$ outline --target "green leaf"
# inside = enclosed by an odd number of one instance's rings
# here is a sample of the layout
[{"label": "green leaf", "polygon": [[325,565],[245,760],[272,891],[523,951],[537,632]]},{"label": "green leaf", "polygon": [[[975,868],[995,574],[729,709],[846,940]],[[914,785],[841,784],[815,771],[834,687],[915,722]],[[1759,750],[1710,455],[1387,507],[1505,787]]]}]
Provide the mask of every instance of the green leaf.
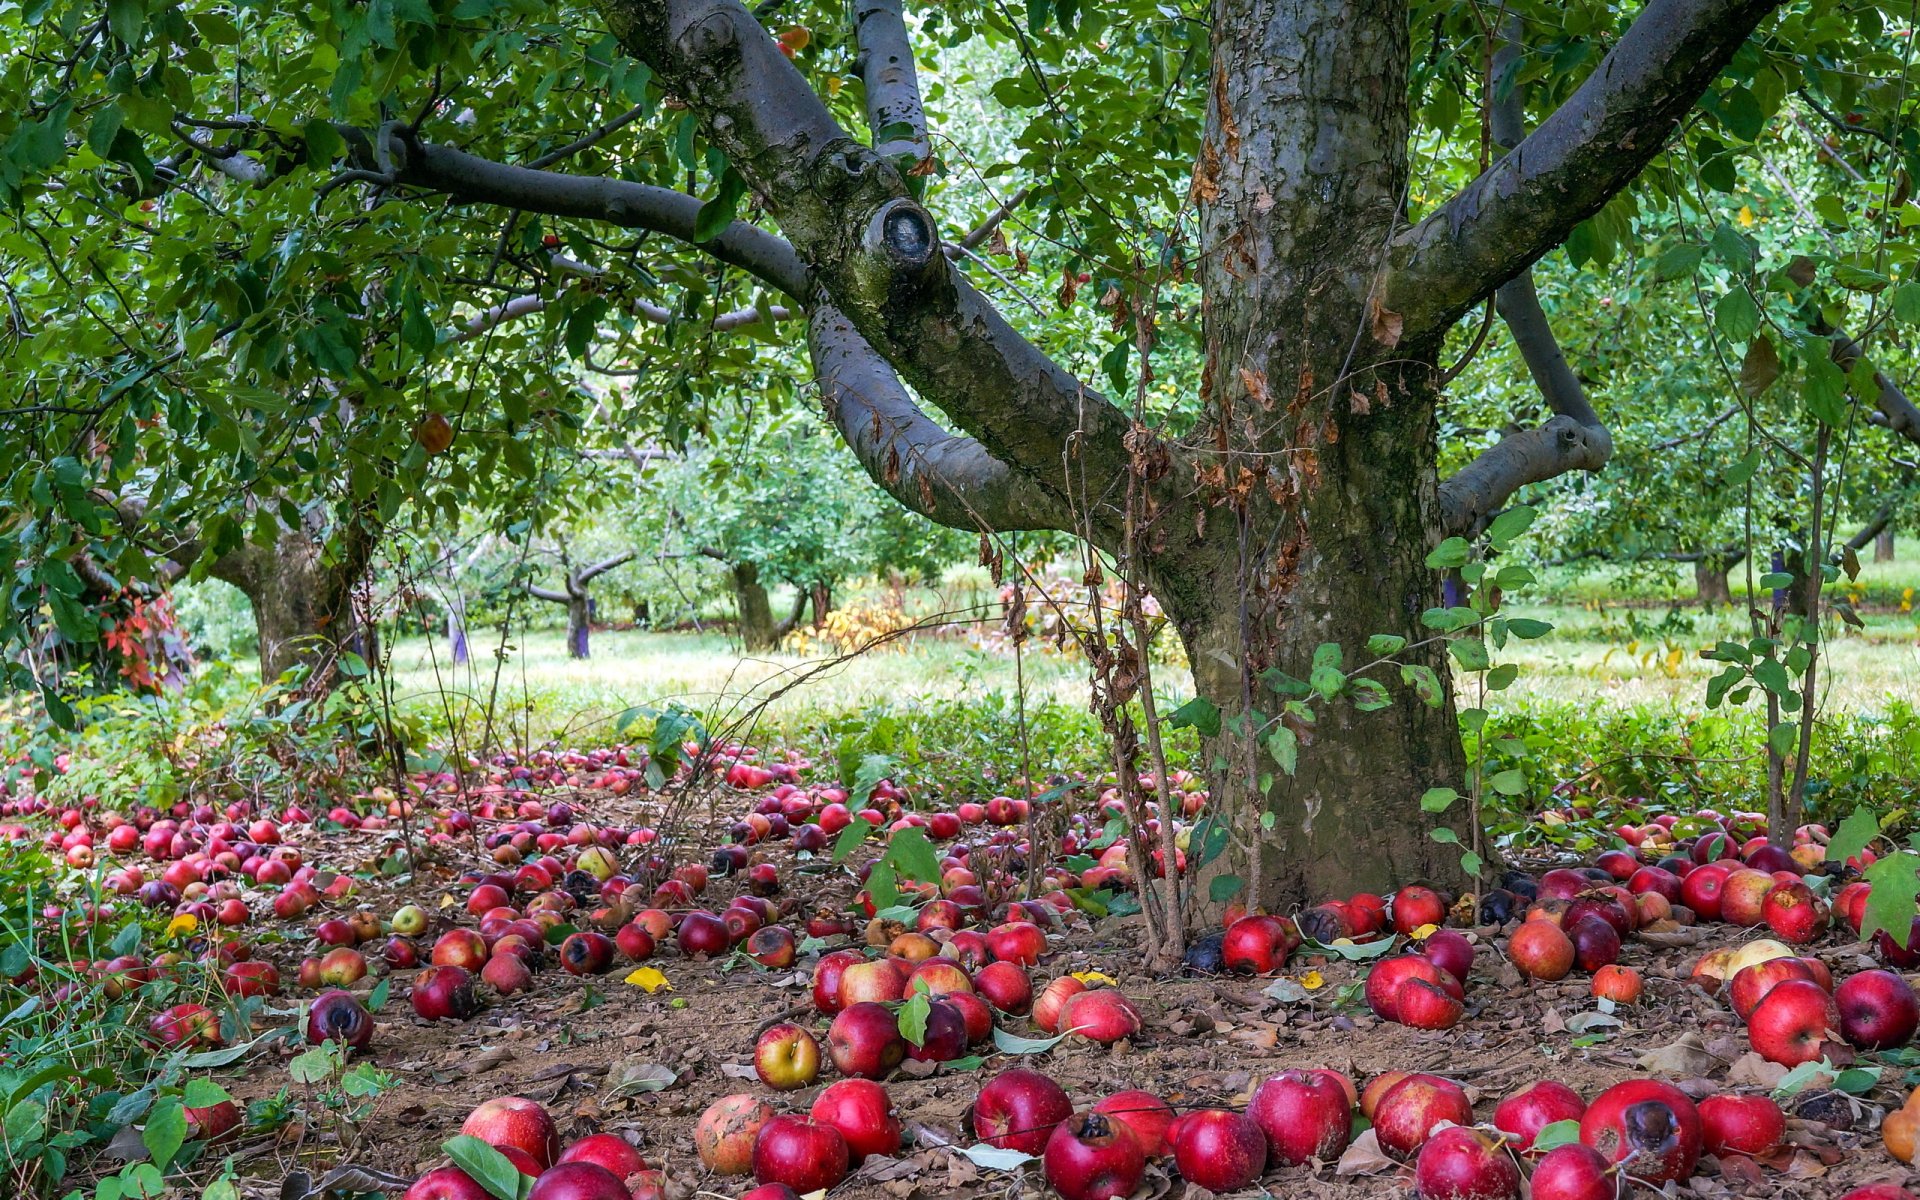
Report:
[{"label": "green leaf", "polygon": [[1406,637],[1390,634],[1374,634],[1367,639],[1366,646],[1367,652],[1377,657],[1388,657],[1396,654],[1408,644]]},{"label": "green leaf", "polygon": [[1524,773],[1518,769],[1508,769],[1496,773],[1488,778],[1488,785],[1501,795],[1510,796],[1519,796],[1527,790]]},{"label": "green leaf", "polygon": [[1860,937],[1863,942],[1871,940],[1876,931],[1885,931],[1896,944],[1906,949],[1917,906],[1920,907],[1920,871],[1915,868],[1920,861],[1903,850],[1884,856],[1866,868],[1861,877],[1872,886],[1864,910]]},{"label": "green leaf", "polygon": [[1449,827],[1441,826],[1432,830],[1429,835],[1432,841],[1443,844],[1459,844],[1458,834]]},{"label": "green leaf", "polygon": [[898,1015],[898,1027],[902,1037],[914,1047],[924,1046],[927,1024],[931,1010],[931,1000],[926,990],[917,990],[903,1005]]},{"label": "green leaf", "polygon": [[1807,356],[1802,392],[1803,403],[1810,414],[1832,427],[1844,424],[1846,380],[1841,370],[1825,353],[1814,353]]},{"label": "green leaf", "polygon": [[1212,903],[1221,904],[1229,900],[1243,889],[1245,885],[1244,879],[1236,875],[1219,875],[1212,878],[1208,887],[1209,898]]},{"label": "green leaf", "polygon": [[1197,696],[1182,704],[1169,715],[1169,725],[1175,729],[1194,728],[1203,736],[1210,737],[1218,735],[1220,728],[1221,714],[1217,705],[1204,697]]},{"label": "green leaf", "polygon": [[693,241],[700,243],[710,241],[726,230],[735,220],[738,203],[747,193],[746,181],[730,166],[722,177],[720,189],[713,198],[703,203],[696,216]]},{"label": "green leaf", "polygon": [[1872,811],[1864,807],[1858,807],[1843,820],[1828,843],[1826,857],[1828,861],[1843,862],[1856,856],[1877,838],[1881,831],[1880,821]]},{"label": "green leaf", "polygon": [[890,840],[887,857],[895,866],[898,873],[913,881],[925,883],[937,881],[940,875],[939,856],[923,829],[912,826],[898,830]]},{"label": "green leaf", "polygon": [[1466,851],[1461,856],[1460,865],[1463,872],[1472,877],[1478,877],[1484,864],[1480,856],[1472,851]]},{"label": "green leaf", "polygon": [[1706,248],[1702,245],[1682,244],[1668,249],[1659,256],[1653,267],[1653,276],[1656,282],[1666,282],[1693,275],[1703,260]]},{"label": "green leaf", "polygon": [[1446,811],[1459,798],[1459,794],[1455,789],[1443,786],[1430,788],[1420,798],[1420,806],[1423,811],[1430,813],[1438,813]]},{"label": "green leaf", "polygon": [[841,831],[836,840],[832,854],[833,861],[838,862],[842,861],[869,836],[875,827],[865,820],[856,818]]},{"label": "green leaf", "polygon": [[462,1134],[445,1141],[442,1148],[458,1167],[469,1175],[497,1200],[520,1200],[522,1175],[510,1160],[496,1148],[474,1136]]},{"label": "green leaf", "polygon": [[1438,708],[1444,703],[1444,692],[1436,673],[1430,668],[1421,664],[1406,664],[1401,667],[1401,676],[1403,683],[1410,687],[1420,699],[1431,707]]},{"label": "green leaf", "polygon": [[1538,639],[1551,632],[1554,628],[1552,624],[1536,619],[1515,617],[1508,620],[1508,630],[1513,636],[1526,640]]},{"label": "green leaf", "polygon": [[1518,537],[1529,529],[1538,516],[1538,510],[1528,505],[1516,505],[1498,514],[1488,526],[1486,535],[1490,543],[1497,549],[1505,549]]},{"label": "green leaf", "polygon": [[1744,287],[1735,287],[1720,298],[1714,309],[1714,322],[1717,329],[1731,342],[1745,344],[1758,329],[1760,322],[1760,311],[1753,298]]},{"label": "green leaf", "polygon": [[993,1032],[993,1038],[996,1049],[1002,1053],[1021,1056],[1043,1053],[1057,1046],[1065,1038],[1064,1034],[1046,1038],[1037,1039],[1020,1037],[996,1026]]},{"label": "green leaf", "polygon": [[1848,264],[1838,264],[1832,271],[1833,280],[1844,289],[1876,293],[1892,285],[1891,278],[1876,271]]},{"label": "green leaf", "polygon": [[146,8],[143,0],[108,0],[107,11],[109,28],[113,36],[124,44],[131,46],[138,42],[143,31],[146,18]]},{"label": "green leaf", "polygon": [[370,1013],[379,1013],[387,1002],[390,993],[391,975],[381,979],[370,992],[366,1005]]},{"label": "green leaf", "polygon": [[1461,536],[1452,536],[1443,540],[1426,556],[1425,563],[1427,567],[1434,569],[1457,568],[1463,566],[1469,561],[1471,549],[1469,542]]},{"label": "green leaf", "polygon": [[1298,739],[1293,730],[1284,724],[1277,724],[1263,737],[1263,743],[1269,754],[1285,774],[1292,777],[1297,769]]},{"label": "green leaf", "polygon": [[184,1143],[187,1131],[187,1118],[180,1100],[174,1097],[164,1097],[156,1101],[149,1114],[141,1136],[153,1165],[164,1171]]},{"label": "green leaf", "polygon": [[209,1079],[197,1078],[188,1081],[182,1091],[182,1102],[188,1107],[208,1107],[226,1101],[233,1099],[224,1087]]},{"label": "green leaf", "polygon": [[1477,637],[1461,637],[1450,640],[1447,644],[1449,653],[1465,671],[1485,671],[1491,667],[1491,659],[1485,643]]}]

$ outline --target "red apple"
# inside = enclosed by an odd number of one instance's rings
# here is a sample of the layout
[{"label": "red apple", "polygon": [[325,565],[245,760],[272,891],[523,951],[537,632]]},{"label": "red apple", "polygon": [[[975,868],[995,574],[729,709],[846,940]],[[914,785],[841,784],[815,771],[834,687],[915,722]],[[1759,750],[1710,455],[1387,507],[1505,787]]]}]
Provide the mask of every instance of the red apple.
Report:
[{"label": "red apple", "polygon": [[1749,1035],[1755,1050],[1770,1061],[1791,1067],[1822,1058],[1826,1042],[1840,1038],[1840,1020],[1834,999],[1816,983],[1805,979],[1788,979],[1777,984],[1766,993],[1748,1019]]},{"label": "red apple", "polygon": [[1343,1086],[1319,1072],[1290,1070],[1263,1081],[1253,1093],[1247,1112],[1266,1138],[1270,1165],[1297,1166],[1311,1159],[1337,1160],[1347,1147],[1352,1123],[1352,1104]]},{"label": "red apple", "polygon": [[1793,945],[1804,945],[1813,941],[1828,925],[1828,911],[1826,903],[1815,895],[1805,883],[1795,882],[1777,887],[1767,894],[1762,907],[1766,923],[1783,940]]},{"label": "red apple", "polygon": [[1083,991],[1069,997],[1062,1007],[1056,1032],[1066,1033],[1105,1045],[1111,1044],[1139,1032],[1142,1026],[1141,1017],[1137,1009],[1125,995],[1115,988],[1098,988]]},{"label": "red apple", "polygon": [[511,1147],[526,1153],[545,1171],[556,1159],[560,1149],[558,1130],[552,1118],[539,1103],[521,1097],[507,1096],[489,1100],[475,1108],[462,1124],[460,1132],[497,1147]]},{"label": "red apple", "polygon": [[1911,986],[1900,975],[1884,970],[1867,970],[1848,978],[1835,990],[1834,999],[1840,1022],[1840,1030],[1848,1042],[1862,1049],[1876,1050],[1905,1046],[1920,1027],[1920,1005]]},{"label": "red apple", "polygon": [[1087,990],[1087,985],[1076,977],[1069,975],[1054,979],[1044,988],[1033,1004],[1031,1014],[1033,1023],[1048,1034],[1061,1033],[1061,1015],[1068,1001]]},{"label": "red apple", "polygon": [[1733,975],[1728,985],[1728,998],[1737,1016],[1747,1021],[1759,1003],[1772,988],[1789,979],[1813,981],[1813,973],[1804,962],[1797,958],[1783,957],[1764,960],[1745,967]]},{"label": "red apple", "polygon": [[458,1168],[449,1166],[428,1171],[408,1187],[401,1200],[494,1200],[491,1194],[480,1184]]},{"label": "red apple", "polygon": [[1425,1142],[1418,1152],[1415,1171],[1418,1194],[1425,1200],[1518,1200],[1521,1186],[1520,1172],[1501,1140],[1473,1128],[1455,1127],[1441,1130]]},{"label": "red apple", "polygon": [[723,1176],[742,1175],[752,1170],[754,1149],[759,1133],[775,1114],[772,1107],[751,1094],[735,1094],[724,1097],[707,1108],[697,1122],[694,1133],[694,1142],[699,1158],[708,1169]]},{"label": "red apple", "polygon": [[1223,1110],[1198,1110],[1182,1115],[1169,1131],[1177,1170],[1190,1184],[1217,1193],[1235,1192],[1251,1187],[1263,1172],[1270,1152],[1265,1134],[1254,1120],[1242,1114]]},{"label": "red apple", "polygon": [[1471,1105],[1464,1091],[1452,1081],[1426,1074],[1414,1074],[1398,1082],[1379,1099],[1373,1116],[1376,1138],[1384,1151],[1404,1159],[1426,1141],[1435,1126],[1444,1121],[1469,1126],[1473,1120]]},{"label": "red apple", "polygon": [[864,961],[863,955],[849,950],[840,950],[824,955],[815,966],[812,984],[812,996],[815,1009],[820,1013],[830,1015],[839,1011],[842,1006],[839,997],[839,990],[845,970],[850,966]]},{"label": "red apple", "polygon": [[1167,1132],[1175,1117],[1175,1113],[1165,1100],[1153,1093],[1141,1090],[1127,1090],[1112,1094],[1095,1105],[1094,1111],[1111,1117],[1127,1125],[1147,1158],[1156,1158],[1169,1151]]},{"label": "red apple", "polygon": [[436,941],[431,952],[430,961],[434,966],[454,966],[469,971],[478,971],[484,964],[489,953],[485,939],[476,931],[468,929],[452,929],[441,935]]},{"label": "red apple", "polygon": [[632,1200],[623,1180],[605,1167],[593,1162],[570,1162],[557,1165],[543,1172],[535,1179],[526,1200]]},{"label": "red apple", "polygon": [[1419,953],[1431,959],[1465,986],[1476,955],[1475,945],[1465,935],[1455,930],[1440,929],[1420,943]]},{"label": "red apple", "polygon": [[314,1046],[326,1041],[339,1041],[353,1049],[364,1050],[370,1044],[374,1029],[374,1019],[356,997],[344,991],[334,990],[318,995],[310,1006],[306,1032],[308,1042]]},{"label": "red apple", "polygon": [[1766,1155],[1780,1144],[1785,1134],[1785,1116],[1777,1103],[1767,1096],[1734,1096],[1717,1095],[1704,1098],[1697,1107],[1703,1133],[1703,1149],[1718,1157],[1725,1157],[1731,1152],[1757,1157]]},{"label": "red apple", "polygon": [[1087,1111],[1072,1114],[1052,1130],[1043,1153],[1043,1174],[1065,1200],[1115,1200],[1129,1196],[1139,1184],[1144,1173],[1145,1154],[1127,1125],[1102,1113]]},{"label": "red apple", "polygon": [[423,971],[414,979],[410,992],[410,1001],[417,1015],[429,1021],[448,1019],[465,1020],[479,1011],[479,1003],[474,994],[470,972],[456,966],[434,966]]},{"label": "red apple", "polygon": [[1013,1067],[1001,1073],[982,1087],[972,1109],[972,1124],[977,1137],[996,1147],[1036,1155],[1041,1154],[1055,1126],[1072,1114],[1074,1108],[1063,1089],[1052,1078],[1030,1069]]},{"label": "red apple", "polygon": [[822,1091],[811,1107],[811,1116],[839,1130],[848,1145],[850,1165],[857,1166],[869,1156],[890,1156],[900,1149],[902,1125],[894,1113],[891,1098],[882,1085],[862,1078],[837,1081]]},{"label": "red apple", "polygon": [[783,1115],[766,1122],[755,1142],[752,1157],[753,1171],[757,1184],[783,1183],[802,1194],[834,1188],[847,1175],[850,1155],[847,1143],[836,1127],[809,1117]]},{"label": "red apple", "polygon": [[1690,1176],[1702,1150],[1701,1122],[1694,1103],[1678,1089],[1661,1081],[1642,1079],[1617,1084],[1598,1095],[1581,1119],[1580,1139],[1611,1162],[1620,1164],[1624,1173],[1656,1185]]},{"label": "red apple", "polygon": [[1015,963],[995,962],[982,967],[974,975],[972,981],[975,991],[996,1009],[1011,1015],[1023,1015],[1033,1008],[1032,984],[1025,970]]},{"label": "red apple", "polygon": [[988,946],[995,959],[1027,966],[1033,966],[1047,950],[1045,934],[1038,926],[1026,921],[1010,921],[995,928],[987,934]]},{"label": "red apple", "polygon": [[836,1016],[829,1029],[828,1053],[836,1069],[843,1075],[879,1080],[889,1074],[905,1057],[908,1045],[898,1029],[898,1020],[891,1009],[877,1002],[865,1001],[849,1005]]},{"label": "red apple", "polygon": [[645,1160],[633,1146],[613,1133],[602,1132],[584,1137],[571,1144],[560,1154],[558,1162],[564,1163],[580,1161],[593,1163],[604,1168],[623,1181],[648,1168]]},{"label": "red apple", "polygon": [[676,946],[685,957],[716,957],[725,953],[732,947],[732,939],[724,920],[710,912],[696,910],[685,914],[676,931]]},{"label": "red apple", "polygon": [[1529,919],[1511,935],[1508,945],[1508,956],[1525,976],[1550,982],[1564,978],[1571,970],[1576,956],[1575,944],[1559,926],[1545,920]]},{"label": "red apple", "polygon": [[893,1003],[904,999],[907,973],[893,959],[865,960],[847,965],[842,971],[838,995],[840,1006],[844,1009],[858,1003]]},{"label": "red apple", "polygon": [[1524,1152],[1531,1148],[1540,1130],[1558,1121],[1581,1119],[1587,1106],[1576,1091],[1561,1083],[1549,1080],[1537,1082],[1500,1102],[1494,1111],[1493,1124],[1496,1129],[1513,1137],[1518,1148]]},{"label": "red apple", "polygon": [[1620,1193],[1619,1169],[1594,1149],[1580,1142],[1557,1147],[1544,1155],[1534,1167],[1529,1183],[1533,1200],[1616,1200]]},{"label": "red apple", "polygon": [[1402,935],[1409,935],[1422,926],[1443,924],[1446,917],[1446,904],[1444,898],[1431,889],[1415,885],[1404,887],[1394,894],[1391,903],[1392,918],[1395,930]]},{"label": "red apple", "polygon": [[1285,925],[1276,918],[1264,915],[1245,916],[1229,926],[1222,940],[1222,961],[1228,970],[1241,974],[1268,974],[1285,965],[1288,955]]}]

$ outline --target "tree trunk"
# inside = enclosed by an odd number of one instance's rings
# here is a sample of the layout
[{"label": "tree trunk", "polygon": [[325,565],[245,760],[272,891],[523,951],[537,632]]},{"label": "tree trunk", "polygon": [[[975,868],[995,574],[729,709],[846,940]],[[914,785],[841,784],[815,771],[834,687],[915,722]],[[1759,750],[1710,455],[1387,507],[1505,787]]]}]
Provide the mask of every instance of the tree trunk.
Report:
[{"label": "tree trunk", "polygon": [[1731,605],[1733,601],[1729,578],[1733,563],[1724,558],[1708,555],[1695,561],[1694,566],[1696,581],[1696,601],[1702,608],[1710,611]]},{"label": "tree trunk", "polygon": [[262,681],[271,681],[304,662],[321,662],[332,659],[341,649],[359,646],[350,600],[353,587],[365,571],[367,556],[363,539],[348,535],[346,549],[337,561],[327,561],[323,548],[304,532],[284,531],[271,552],[250,546],[239,552],[239,570],[215,568],[214,574],[238,585],[251,601],[257,630]]},{"label": "tree trunk", "polygon": [[455,666],[467,664],[471,655],[465,622],[465,600],[456,592],[447,596],[446,633],[451,649],[451,661]]},{"label": "tree trunk", "polygon": [[756,653],[773,650],[778,640],[767,591],[760,581],[758,566],[752,563],[736,563],[731,566],[731,576],[738,608],[740,636],[745,651]]},{"label": "tree trunk", "polygon": [[1888,562],[1895,561],[1895,532],[1889,528],[1879,532],[1874,541],[1873,562]]},{"label": "tree trunk", "polygon": [[[1194,669],[1196,690],[1226,713],[1229,732],[1210,740],[1219,796],[1242,830],[1262,830],[1247,879],[1268,908],[1424,881],[1460,886],[1460,849],[1430,839],[1441,818],[1421,811],[1421,793],[1438,785],[1466,791],[1464,761],[1443,643],[1413,646],[1431,635],[1419,616],[1441,602],[1440,576],[1423,561],[1443,536],[1437,493],[1437,338],[1406,345],[1373,294],[1383,245],[1398,221],[1406,185],[1408,33],[1404,7],[1393,0],[1357,0],[1344,12],[1281,0],[1215,0],[1213,42],[1219,55],[1193,191],[1200,207],[1206,365],[1200,387],[1212,427],[1196,439],[1220,448],[1203,530],[1151,558],[1155,594],[1176,623]],[[1415,698],[1392,665],[1370,672],[1393,691],[1390,707],[1363,714],[1345,697],[1314,705],[1315,723],[1287,720],[1299,743],[1294,773],[1231,726],[1249,707],[1268,719],[1285,703],[1261,678],[1270,667],[1306,680],[1317,644],[1336,643],[1349,670],[1371,660],[1364,643],[1375,633],[1405,637],[1403,659],[1432,668],[1441,685],[1437,708]]]},{"label": "tree trunk", "polygon": [[567,600],[567,645],[569,658],[584,660],[590,657],[589,639],[592,608],[589,594],[580,590],[571,590]]},{"label": "tree trunk", "polygon": [[812,625],[817,631],[823,627],[828,613],[832,607],[831,589],[829,584],[823,581],[816,581],[812,588]]}]

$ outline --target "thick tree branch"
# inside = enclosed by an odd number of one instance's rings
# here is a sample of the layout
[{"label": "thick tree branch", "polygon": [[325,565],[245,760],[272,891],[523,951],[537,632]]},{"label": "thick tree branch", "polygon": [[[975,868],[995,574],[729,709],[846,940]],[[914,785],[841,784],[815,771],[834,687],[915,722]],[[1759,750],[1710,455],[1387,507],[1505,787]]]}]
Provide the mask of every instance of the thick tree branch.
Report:
[{"label": "thick tree branch", "polygon": [[[1883,372],[1876,370],[1873,377],[1876,393],[1871,398],[1877,411],[1870,420],[1913,443],[1920,444],[1920,410],[1898,385]],[[1834,327],[1817,316],[1812,326],[1814,333],[1831,338],[1833,343],[1832,358],[1843,371],[1850,372],[1865,352],[1863,345],[1843,330]]]},{"label": "thick tree branch", "polygon": [[859,50],[855,69],[863,80],[867,115],[875,153],[887,161],[911,167],[932,157],[911,42],[905,25],[903,0],[859,0],[855,7],[854,30]]},{"label": "thick tree branch", "polygon": [[[483,310],[468,320],[454,336],[454,342],[468,341],[504,324],[545,311],[548,305],[547,299],[536,294],[516,297]],[[774,305],[764,313],[758,308],[746,307],[718,314],[706,326],[716,332],[726,332],[759,323],[767,316],[778,322],[787,320],[796,314],[786,307]],[[668,325],[676,316],[666,307],[637,299],[631,302],[634,314],[653,324]]]},{"label": "thick tree branch", "polygon": [[622,45],[651,66],[665,85],[701,115],[707,135],[760,195],[835,306],[911,386],[941,407],[995,457],[1063,498],[1071,476],[1110,480],[1127,466],[1128,416],[1071,376],[1012,328],[944,255],[935,223],[891,164],[847,135],[772,39],[737,0],[597,0],[600,10]]},{"label": "thick tree branch", "polygon": [[599,576],[631,561],[636,555],[636,551],[628,550],[599,561],[582,568],[573,575],[572,580],[576,588],[581,588]]},{"label": "thick tree branch", "polygon": [[1480,300],[1566,239],[1571,230],[1629,184],[1665,146],[1676,125],[1779,0],[1649,0],[1637,19],[1580,87],[1528,137],[1427,218],[1396,239],[1382,303],[1403,316],[1402,337],[1414,339],[1442,332]]},{"label": "thick tree branch", "polygon": [[689,243],[800,300],[809,292],[809,273],[791,246],[774,234],[737,220],[710,241],[695,243],[695,223],[702,203],[698,198],[663,188],[606,178],[590,178],[499,164],[450,147],[415,141],[407,130],[397,130],[389,141],[394,147],[393,181],[449,194],[458,199],[556,216],[603,221],[624,227],[650,229]]},{"label": "thick tree branch", "polygon": [[537,586],[529,582],[526,586],[528,594],[540,600],[558,603],[568,603],[570,599],[569,595],[565,592]]},{"label": "thick tree branch", "polygon": [[905,506],[941,524],[965,530],[1071,529],[1069,512],[1042,489],[993,457],[978,441],[948,433],[914,402],[890,366],[868,346],[844,315],[829,306],[819,306],[809,317],[809,346],[825,412],[875,483]]},{"label": "thick tree branch", "polygon": [[[1496,290],[1496,304],[1545,402],[1556,415],[1540,428],[1516,431],[1482,453],[1474,462],[1439,486],[1442,518],[1448,533],[1461,534],[1475,532],[1522,487],[1576,470],[1601,471],[1612,456],[1612,438],[1594,411],[1580,381],[1567,362],[1541,306],[1529,268]],[[1522,57],[1517,19],[1509,19],[1493,61],[1491,126],[1494,141],[1511,154],[1524,138],[1524,92],[1513,79]]]}]

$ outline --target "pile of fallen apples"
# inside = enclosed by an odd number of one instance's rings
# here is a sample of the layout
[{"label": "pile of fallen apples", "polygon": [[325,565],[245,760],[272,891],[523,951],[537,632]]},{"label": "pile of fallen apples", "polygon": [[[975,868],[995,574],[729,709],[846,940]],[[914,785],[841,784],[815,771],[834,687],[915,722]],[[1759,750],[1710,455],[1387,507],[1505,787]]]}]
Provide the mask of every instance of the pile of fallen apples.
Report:
[{"label": "pile of fallen apples", "polygon": [[[950,1062],[991,1041],[1001,1020],[1025,1016],[1045,1034],[1110,1044],[1142,1030],[1139,1009],[1106,980],[1063,975],[1035,988],[1048,934],[1077,910],[1070,888],[1129,888],[1138,865],[1102,825],[1125,806],[1111,788],[1046,851],[1027,890],[1029,800],[1003,796],[923,813],[886,780],[856,805],[842,787],[803,785],[807,762],[734,746],[708,769],[751,797],[708,863],[678,862],[657,829],[596,824],[538,788],[591,787],[622,795],[645,786],[644,759],[621,750],[495,757],[464,781],[448,771],[415,777],[405,798],[383,790],[318,816],[295,804],[272,815],[183,803],[121,815],[83,805],[56,812],[42,845],[75,871],[107,867],[96,847],[121,861],[102,876],[108,891],[201,929],[187,952],[76,964],[94,985],[133,991],[193,953],[233,996],[276,995],[282,976],[242,936],[264,906],[282,922],[311,921],[312,950],[292,971],[299,987],[320,990],[308,1006],[307,1038],[367,1049],[376,1021],[354,987],[378,971],[413,971],[407,1001],[423,1020],[470,1019],[491,996],[523,992],[547,966],[589,977],[670,952],[695,960],[738,954],[770,969],[794,968],[804,939],[864,938],[868,949],[832,949],[813,964],[812,997],[825,1033],[785,1020],[760,1033],[752,1055],[757,1076],[773,1093],[796,1093],[837,1072],[801,1114],[744,1093],[714,1103],[694,1131],[701,1162],[720,1176],[755,1176],[754,1200],[829,1189],[867,1158],[899,1152],[903,1130],[885,1083],[904,1062]],[[1788,1066],[1818,1060],[1841,1040],[1866,1051],[1907,1045],[1920,1025],[1920,1001],[1897,973],[1865,970],[1835,986],[1827,965],[1804,951],[1837,914],[1859,932],[1869,888],[1852,882],[1828,900],[1806,876],[1824,861],[1826,830],[1806,825],[1789,852],[1769,844],[1762,817],[1700,812],[1680,837],[1677,816],[1615,830],[1629,848],[1602,853],[1592,866],[1507,875],[1472,908],[1424,886],[1326,901],[1288,917],[1237,910],[1188,956],[1194,970],[1270,975],[1303,948],[1380,947],[1363,992],[1378,1018],[1443,1031],[1468,1015],[1468,980],[1488,927],[1504,928],[1504,955],[1525,978],[1553,982],[1583,971],[1595,996],[1614,1004],[1638,1003],[1645,983],[1618,960],[1625,940],[1719,920],[1774,936],[1701,956],[1692,982],[1727,999],[1761,1056]],[[1689,1177],[1702,1154],[1763,1156],[1781,1143],[1786,1117],[1766,1095],[1712,1095],[1700,1101],[1651,1078],[1616,1084],[1587,1103],[1566,1085],[1543,1080],[1507,1098],[1478,1126],[1464,1088],[1436,1075],[1387,1072],[1364,1085],[1331,1070],[1285,1070],[1255,1088],[1246,1109],[1176,1109],[1146,1090],[1125,1090],[1082,1106],[1043,1073],[1012,1067],[982,1086],[969,1119],[984,1146],[1033,1159],[1064,1200],[1103,1200],[1132,1193],[1151,1159],[1167,1159],[1186,1181],[1218,1193],[1251,1186],[1271,1169],[1337,1160],[1362,1127],[1388,1156],[1408,1163],[1426,1200],[1593,1200]],[[412,821],[438,846],[473,838],[493,868],[465,875],[449,912],[352,910],[354,881],[309,864],[284,834],[321,823],[376,833]],[[598,1133],[562,1149],[552,1119],[533,1102],[507,1097],[477,1108],[463,1130],[533,1179],[534,1200],[647,1200],[662,1193],[664,1177],[618,1136]],[[857,821],[888,837],[913,828],[944,845],[937,880],[897,882],[909,925],[862,887],[848,912],[803,913],[761,848],[775,842],[821,856]],[[219,1017],[204,1005],[178,1004],[152,1017],[153,1037],[171,1046],[218,1046]],[[481,1200],[487,1191],[459,1165],[423,1175],[408,1200]],[[1887,1118],[1886,1145],[1905,1162],[1920,1138],[1920,1104]],[[1195,778],[1176,778],[1174,820],[1194,818],[1208,799]],[[1894,966],[1920,966],[1920,938],[1905,946],[1881,931],[1873,948]],[[720,876],[742,885],[724,908],[699,906]],[[1850,1200],[1913,1200],[1898,1187],[1870,1185]],[[46,813],[38,800],[14,798],[4,816]],[[143,853],[157,864],[153,878],[126,858]],[[1156,837],[1145,869],[1165,872]],[[48,920],[108,913],[49,909]],[[0,838],[25,838],[26,826],[0,826]]]}]

